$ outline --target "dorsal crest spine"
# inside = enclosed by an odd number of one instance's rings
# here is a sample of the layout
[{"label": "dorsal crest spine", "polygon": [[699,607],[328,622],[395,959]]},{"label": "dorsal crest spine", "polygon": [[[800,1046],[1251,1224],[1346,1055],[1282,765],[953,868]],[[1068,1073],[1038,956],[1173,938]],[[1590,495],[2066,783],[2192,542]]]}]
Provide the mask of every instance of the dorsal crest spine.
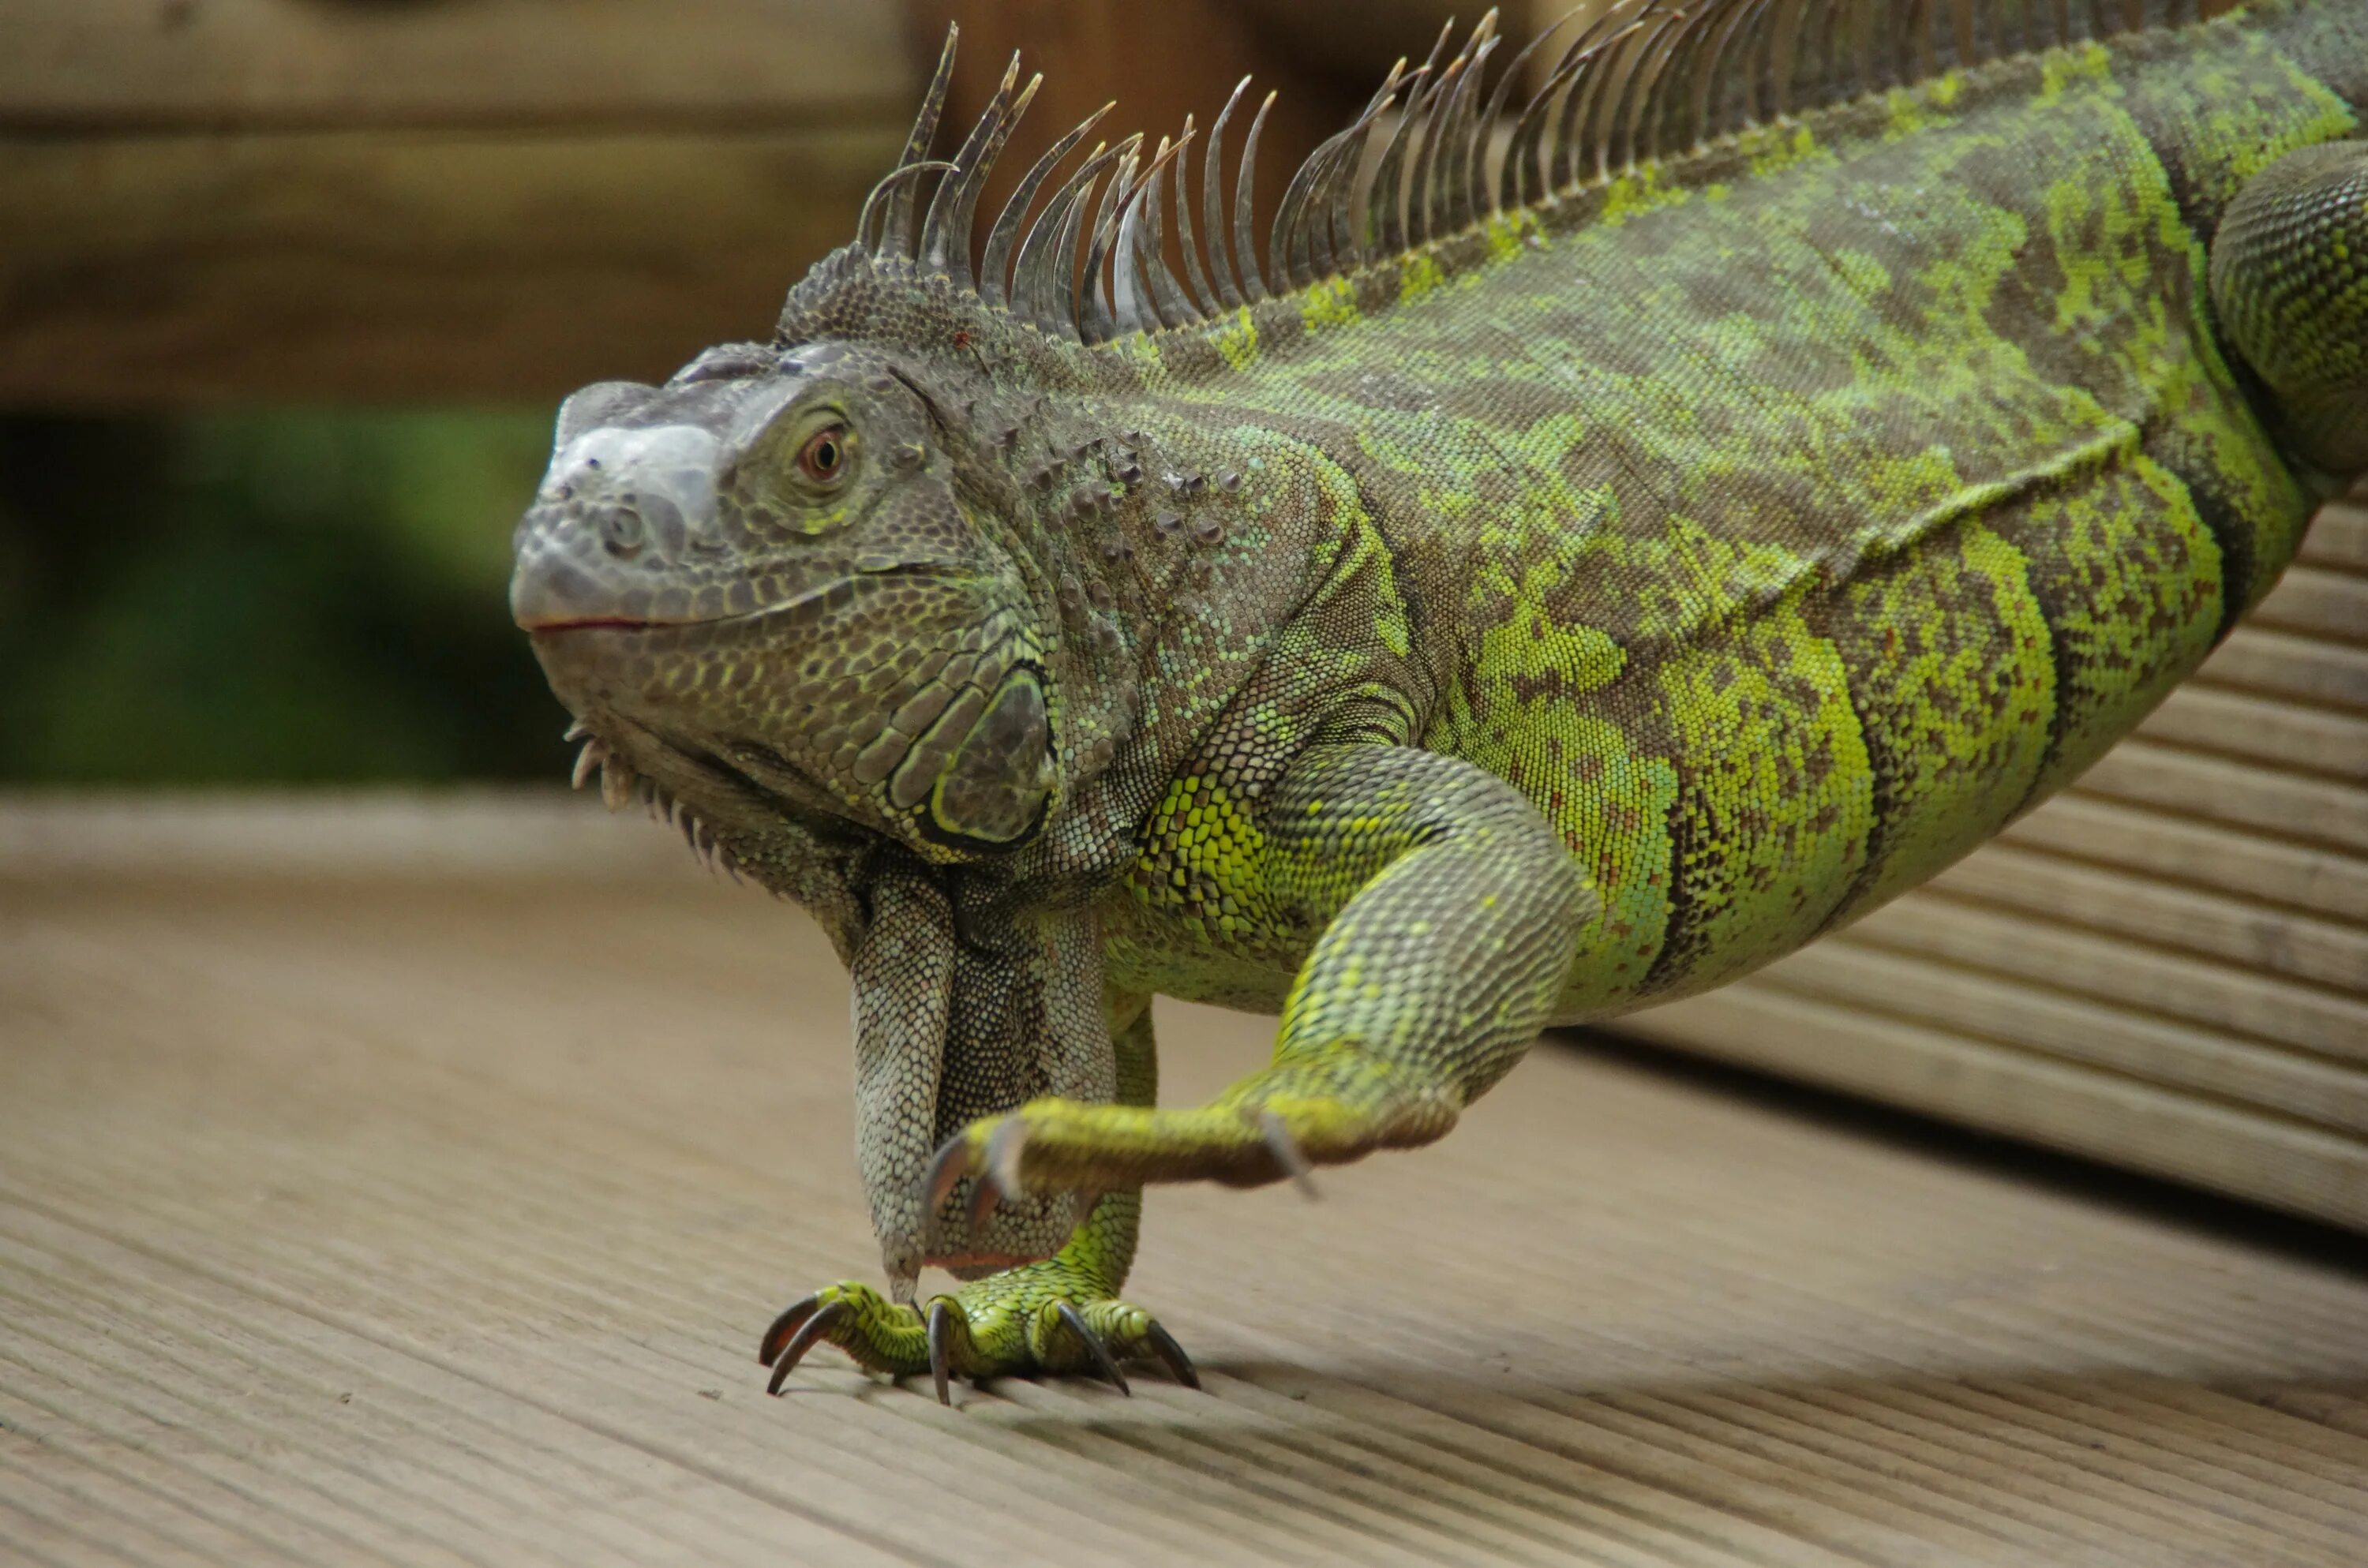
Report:
[{"label": "dorsal crest spine", "polygon": [[[938,278],[1050,335],[1086,344],[1214,321],[1242,307],[1433,244],[1486,220],[1562,197],[1757,126],[2006,56],[2203,19],[2209,0],[1615,0],[1573,11],[1497,66],[1497,11],[1490,9],[1454,52],[1452,23],[1419,66],[1399,61],[1354,121],[1305,157],[1274,212],[1263,268],[1253,238],[1253,168],[1273,94],[1260,103],[1235,159],[1230,223],[1224,192],[1225,132],[1252,85],[1245,77],[1216,117],[1201,149],[1200,229],[1192,223],[1191,121],[1144,158],[1143,134],[1093,146],[1065,179],[1053,177],[1112,108],[1108,104],[1058,139],[1018,184],[973,263],[972,246],[978,196],[1042,79],[1019,86],[1019,56],[951,161],[929,157],[951,84],[959,28],[949,35],[900,161],[867,199],[853,248],[875,269],[896,277]],[[1537,59],[1569,34],[1497,151],[1490,137]],[[1166,213],[1171,182],[1180,272],[1170,263]]]}]

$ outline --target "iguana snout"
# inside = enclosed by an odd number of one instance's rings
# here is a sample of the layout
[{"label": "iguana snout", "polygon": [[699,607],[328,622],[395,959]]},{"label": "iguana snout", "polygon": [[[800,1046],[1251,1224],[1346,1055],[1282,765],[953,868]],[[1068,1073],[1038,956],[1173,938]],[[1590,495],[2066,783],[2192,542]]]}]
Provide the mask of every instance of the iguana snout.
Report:
[{"label": "iguana snout", "polygon": [[692,556],[722,551],[714,476],[721,448],[712,433],[694,424],[667,424],[639,428],[603,425],[586,431],[559,448],[519,532],[510,598],[515,619],[530,633],[588,625],[681,623],[703,619],[684,569]]}]

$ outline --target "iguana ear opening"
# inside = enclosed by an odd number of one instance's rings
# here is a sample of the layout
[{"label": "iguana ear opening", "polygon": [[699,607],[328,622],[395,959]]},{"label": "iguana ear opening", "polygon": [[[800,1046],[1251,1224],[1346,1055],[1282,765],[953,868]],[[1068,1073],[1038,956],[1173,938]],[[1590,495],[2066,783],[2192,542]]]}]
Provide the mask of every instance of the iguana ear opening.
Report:
[{"label": "iguana ear opening", "polygon": [[[1040,832],[1049,812],[1054,785],[1053,740],[1041,669],[1024,663],[1008,675],[985,708],[960,736],[925,736],[906,760],[906,771],[942,759],[930,783],[922,825],[929,837],[951,846],[1003,850],[1019,846]],[[951,741],[951,756],[941,747]]]}]

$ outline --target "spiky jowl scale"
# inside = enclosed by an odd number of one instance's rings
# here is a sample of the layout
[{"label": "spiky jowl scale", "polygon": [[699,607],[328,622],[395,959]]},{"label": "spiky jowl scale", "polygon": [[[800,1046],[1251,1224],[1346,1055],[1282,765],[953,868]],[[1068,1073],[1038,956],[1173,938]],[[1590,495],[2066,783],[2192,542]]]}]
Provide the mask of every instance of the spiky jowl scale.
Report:
[{"label": "spiky jowl scale", "polygon": [[[1913,886],[2078,773],[2197,663],[2289,561],[2314,501],[2368,456],[2368,8],[2351,0],[2272,0],[2206,23],[2161,0],[1624,0],[1504,65],[1492,24],[1392,78],[1284,191],[1263,255],[1251,243],[1246,90],[1198,137],[1058,142],[972,253],[977,193],[1034,90],[1011,73],[950,161],[930,159],[947,73],[850,244],[793,289],[773,342],[712,349],[662,387],[590,387],[562,409],[552,470],[520,528],[513,604],[614,798],[643,782],[706,853],[812,908],[849,965],[856,998],[858,1148],[891,1287],[832,1286],[787,1314],[764,1346],[779,1375],[819,1340],[889,1373],[1091,1370],[1175,1347],[1149,1316],[1120,1301],[1146,1181],[1259,1182],[1441,1135],[1549,1021],[1595,1018],[1733,978]],[[1155,1109],[1152,993],[1280,1012],[1275,1059],[1206,1107]],[[971,1281],[922,1312],[906,1303],[929,1260]],[[1546,59],[1543,90],[1515,111],[1509,88]]]}]

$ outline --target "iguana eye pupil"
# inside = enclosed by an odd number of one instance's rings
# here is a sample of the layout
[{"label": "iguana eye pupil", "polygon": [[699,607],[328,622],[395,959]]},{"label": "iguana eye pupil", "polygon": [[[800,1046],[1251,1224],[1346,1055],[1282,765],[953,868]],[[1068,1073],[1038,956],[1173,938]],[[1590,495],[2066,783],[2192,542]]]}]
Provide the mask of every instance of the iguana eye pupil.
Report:
[{"label": "iguana eye pupil", "polygon": [[828,483],[838,478],[845,466],[846,451],[843,427],[835,426],[816,433],[809,437],[800,453],[799,463],[806,476],[816,483]]}]

